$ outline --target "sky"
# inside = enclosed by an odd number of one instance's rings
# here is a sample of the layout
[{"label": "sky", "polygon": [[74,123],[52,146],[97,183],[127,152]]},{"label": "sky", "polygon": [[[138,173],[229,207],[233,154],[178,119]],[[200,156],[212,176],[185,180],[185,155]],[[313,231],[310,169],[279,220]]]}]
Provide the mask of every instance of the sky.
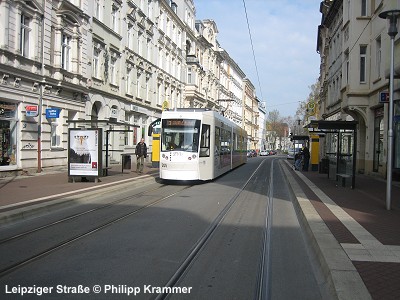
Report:
[{"label": "sky", "polygon": [[[238,65],[255,87],[257,96],[266,106],[267,113],[274,110],[278,110],[281,117],[293,116],[294,117],[300,101],[305,101],[311,92],[310,86],[316,83],[319,76],[320,57],[316,51],[317,43],[317,30],[321,20],[321,15],[319,11],[320,0],[194,0],[197,20],[211,19],[215,21],[218,29],[217,39],[220,45]],[[249,33],[247,19],[249,23],[251,36]]]}]

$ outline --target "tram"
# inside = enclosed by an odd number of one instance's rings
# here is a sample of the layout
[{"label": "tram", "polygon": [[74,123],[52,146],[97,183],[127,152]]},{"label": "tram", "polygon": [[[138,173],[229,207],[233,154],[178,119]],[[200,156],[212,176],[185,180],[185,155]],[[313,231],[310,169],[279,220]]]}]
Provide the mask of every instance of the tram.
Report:
[{"label": "tram", "polygon": [[161,116],[160,165],[160,178],[167,180],[211,180],[247,162],[246,150],[247,142],[246,144],[247,135],[246,131],[236,124],[221,115],[218,112],[206,109],[195,109],[179,109],[172,111],[163,111]]}]

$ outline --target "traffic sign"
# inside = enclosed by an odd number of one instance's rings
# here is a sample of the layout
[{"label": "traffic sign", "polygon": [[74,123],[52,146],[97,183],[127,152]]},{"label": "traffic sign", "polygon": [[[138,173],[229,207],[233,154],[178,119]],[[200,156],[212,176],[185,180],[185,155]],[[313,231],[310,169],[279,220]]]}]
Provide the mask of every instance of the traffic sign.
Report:
[{"label": "traffic sign", "polygon": [[379,102],[382,103],[389,103],[389,92],[380,92],[379,95]]},{"label": "traffic sign", "polygon": [[316,111],[316,109],[315,102],[313,101],[311,101],[307,103],[307,112],[309,116],[315,115]]},{"label": "traffic sign", "polygon": [[59,118],[60,113],[61,109],[57,108],[47,108],[46,111],[46,118]]},{"label": "traffic sign", "polygon": [[166,99],[164,102],[163,100],[162,107],[162,111],[163,111],[169,108],[169,103]]},{"label": "traffic sign", "polygon": [[27,105],[25,108],[26,112],[26,116],[29,117],[34,117],[38,116],[38,105]]}]

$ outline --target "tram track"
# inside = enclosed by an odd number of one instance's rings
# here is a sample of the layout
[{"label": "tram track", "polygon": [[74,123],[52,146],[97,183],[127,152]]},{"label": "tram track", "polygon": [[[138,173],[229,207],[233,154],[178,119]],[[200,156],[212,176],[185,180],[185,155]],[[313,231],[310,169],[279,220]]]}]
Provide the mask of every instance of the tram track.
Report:
[{"label": "tram track", "polygon": [[127,197],[113,201],[104,205],[98,206],[98,207],[74,214],[58,220],[23,232],[0,240],[0,245],[16,239],[21,238],[30,234],[43,230],[70,220],[101,210],[112,206],[118,204],[131,200],[144,194],[148,192],[158,190],[166,185],[161,186],[154,189],[143,191]]},{"label": "tram track", "polygon": [[[85,230],[81,233],[72,236],[36,252],[35,254],[29,255],[7,265],[3,264],[0,268],[0,278],[23,267],[28,264],[65,247],[75,242],[102,230],[114,224],[130,217],[162,202],[174,196],[191,187],[191,185],[187,186],[182,186],[176,191],[165,196],[159,197],[146,204],[139,205],[137,208],[114,217],[107,221]],[[26,238],[32,238],[33,235],[39,232],[85,216],[107,209],[114,207],[118,204],[142,197],[146,197],[146,194],[167,186],[163,185],[154,189],[144,191],[131,196],[122,198],[104,205],[78,213],[44,225],[35,228],[15,235],[1,240],[0,243],[0,247],[6,247],[8,243],[14,242]],[[4,255],[1,261],[13,261],[11,258],[7,259]],[[8,251],[4,251],[0,250],[3,253],[8,253]]]},{"label": "tram track", "polygon": [[[201,253],[205,246],[210,240],[215,232],[218,228],[223,220],[227,215],[237,200],[249,184],[257,175],[257,173],[264,163],[266,161],[262,161],[260,164],[247,180],[231,198],[199,239],[193,246],[184,260],[164,286],[164,292],[159,294],[155,299],[158,300],[168,299],[170,295],[169,291],[173,290],[190,269],[192,264]],[[266,295],[265,288],[268,290],[268,287],[264,287],[262,286],[268,282],[268,272],[265,268],[269,260],[269,248],[270,238],[269,239],[271,222],[267,219],[272,217],[267,207],[266,216],[266,221],[261,252],[260,258],[258,279],[257,278],[256,299],[262,299]],[[272,205],[272,189],[268,196],[268,205]],[[270,177],[269,188],[272,188],[272,177]],[[270,175],[272,176],[272,170]]]}]

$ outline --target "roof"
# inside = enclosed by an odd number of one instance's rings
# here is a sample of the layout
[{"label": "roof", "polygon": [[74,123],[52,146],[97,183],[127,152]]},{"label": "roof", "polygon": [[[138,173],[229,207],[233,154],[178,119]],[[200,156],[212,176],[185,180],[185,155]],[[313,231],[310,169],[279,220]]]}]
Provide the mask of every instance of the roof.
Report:
[{"label": "roof", "polygon": [[339,130],[351,130],[355,131],[357,127],[358,122],[356,121],[348,121],[338,120],[334,121],[326,120],[312,120],[309,124],[305,126],[305,127],[309,129],[310,132],[336,132]]}]

